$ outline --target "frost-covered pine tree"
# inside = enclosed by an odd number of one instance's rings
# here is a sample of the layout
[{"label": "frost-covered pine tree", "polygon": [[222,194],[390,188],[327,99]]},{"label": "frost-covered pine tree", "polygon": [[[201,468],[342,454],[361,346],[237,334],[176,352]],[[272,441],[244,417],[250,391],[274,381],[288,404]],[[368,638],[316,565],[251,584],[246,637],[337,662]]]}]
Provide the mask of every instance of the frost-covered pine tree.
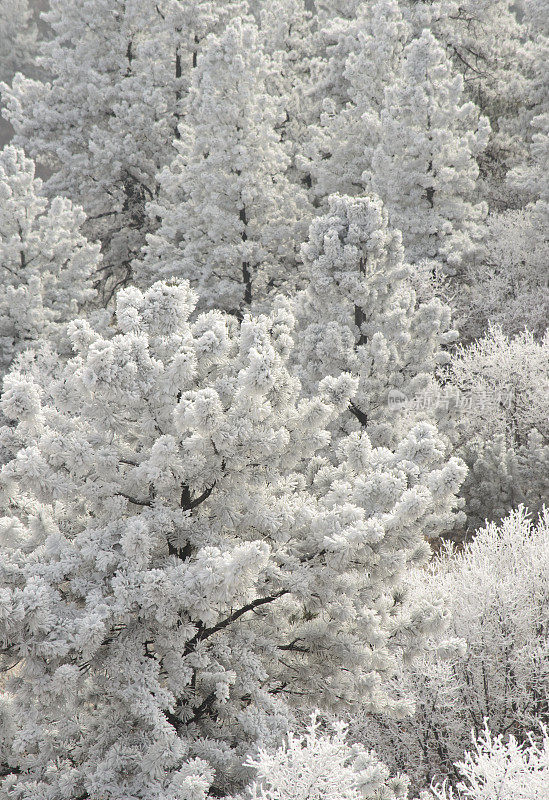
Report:
[{"label": "frost-covered pine tree", "polygon": [[463,76],[466,97],[474,102],[490,120],[491,134],[487,148],[479,157],[481,172],[479,184],[484,198],[490,206],[502,210],[516,206],[516,194],[509,191],[505,184],[505,175],[509,168],[522,159],[524,151],[524,124],[529,115],[530,97],[530,80],[532,64],[531,43],[525,26],[523,8],[509,0],[400,0],[401,10],[417,36],[427,27],[444,48],[456,71]]},{"label": "frost-covered pine tree", "polygon": [[386,213],[379,198],[353,198],[337,195],[330,198],[328,212],[312,221],[308,243],[302,247],[302,255],[309,285],[299,298],[300,328],[298,354],[301,376],[311,392],[324,375],[336,376],[344,370],[358,378],[358,387],[343,425],[348,429],[366,429],[376,442],[394,441],[403,400],[411,401],[425,389],[436,366],[448,360],[443,346],[455,340],[457,334],[450,326],[450,309],[435,297],[427,303],[418,303],[410,281],[411,269],[404,261],[400,233],[389,227]]},{"label": "frost-covered pine tree", "polygon": [[380,117],[379,143],[372,154],[371,174],[364,174],[365,183],[381,197],[388,211],[391,224],[400,229],[408,258],[413,262],[426,258],[443,260],[450,275],[456,272],[462,263],[477,252],[483,231],[482,222],[487,210],[484,203],[475,202],[475,188],[479,170],[476,158],[486,146],[490,128],[487,118],[479,116],[478,107],[463,98],[463,78],[455,72],[443,48],[428,30],[424,30],[419,38],[412,41],[404,50],[401,73],[397,81],[385,91],[384,104]]},{"label": "frost-covered pine tree", "polygon": [[[364,193],[363,173],[370,167],[372,152],[378,140],[380,115],[383,104],[385,88],[394,81],[399,70],[403,50],[412,32],[403,18],[397,0],[378,0],[371,5],[360,5],[354,24],[347,23],[345,36],[340,32],[341,46],[331,58],[338,63],[332,70],[340,69],[345,87],[345,101],[331,92],[323,99],[319,123],[311,129],[299,161],[302,170],[311,174],[313,195],[320,200],[325,200],[327,195],[335,193],[355,195]],[[349,52],[346,59],[343,47]],[[343,69],[340,58],[344,58]]]},{"label": "frost-covered pine tree", "polygon": [[524,87],[524,68],[528,62],[528,54],[525,45],[525,30],[518,7],[508,0],[400,0],[403,12],[418,35],[426,28],[430,29],[449,55],[458,71],[463,75],[468,95],[490,119],[496,122],[501,115],[506,113]]},{"label": "frost-covered pine tree", "polygon": [[[524,104],[526,108],[527,129],[523,133],[523,137],[528,144],[528,151],[525,158],[508,174],[507,187],[518,188],[528,205],[526,211],[530,216],[539,236],[546,244],[549,240],[549,78],[547,68],[549,56],[549,7],[546,0],[529,0],[525,9],[533,54],[533,65],[529,95],[529,102]],[[543,269],[542,273],[547,280],[547,269]]]},{"label": "frost-covered pine tree", "polygon": [[3,3],[0,9],[0,81],[10,81],[15,72],[25,70],[32,58],[36,47],[36,27],[33,23],[32,11],[27,0],[13,0],[13,2]]},{"label": "frost-covered pine tree", "polygon": [[47,338],[67,352],[66,325],[95,295],[93,281],[101,262],[98,244],[88,242],[81,232],[86,219],[82,209],[65,198],[57,197],[50,201],[42,195],[42,181],[35,177],[34,163],[18,148],[7,146],[0,154],[0,377],[6,369],[15,354],[42,338]]},{"label": "frost-covered pine tree", "polygon": [[107,301],[118,284],[127,282],[131,274],[131,260],[140,253],[147,231],[156,225],[145,213],[145,203],[157,196],[157,171],[173,157],[172,140],[177,134],[177,123],[182,114],[190,77],[202,37],[243,7],[241,2],[160,0],[157,4],[144,0],[52,0],[45,18],[53,30],[53,38],[42,43],[40,63],[48,80],[37,81],[17,75],[11,88],[4,85],[5,113],[15,129],[15,142],[53,173],[45,187],[50,196],[61,194],[82,205],[88,216],[87,235],[102,242]]},{"label": "frost-covered pine tree", "polygon": [[305,136],[310,114],[311,63],[315,50],[314,34],[315,28],[315,19],[306,6],[305,0],[258,0],[254,3],[249,3],[258,21],[260,39],[265,52],[272,58],[272,75],[268,85],[269,93],[280,96],[284,111],[285,119],[277,127],[293,161],[296,153]]},{"label": "frost-covered pine tree", "polygon": [[[520,9],[509,0],[427,0],[401,0],[403,12],[418,35],[424,28],[429,28],[444,47],[459,72],[463,75],[468,95],[494,123],[510,110],[525,87],[526,71],[529,65],[528,33],[524,23],[524,9]],[[531,0],[526,0],[527,7]]]},{"label": "frost-covered pine tree", "polygon": [[186,278],[198,289],[205,308],[220,307],[237,313],[266,296],[273,286],[296,285],[296,250],[306,231],[309,219],[305,196],[289,182],[286,173],[290,161],[276,128],[285,118],[278,98],[269,95],[266,86],[271,64],[261,48],[256,24],[249,18],[234,20],[221,36],[210,36],[194,73],[189,109],[177,146],[178,155],[161,175],[162,190],[159,201],[150,205],[150,213],[163,220],[157,233],[149,237],[144,259],[135,266],[136,276],[143,284],[151,283],[157,276]]},{"label": "frost-covered pine tree", "polygon": [[312,39],[312,49],[309,86],[306,92],[308,126],[303,132],[302,140],[296,144],[296,163],[304,185],[313,190],[311,196],[316,204],[321,197],[315,190],[315,168],[321,146],[319,130],[325,123],[324,116],[326,112],[331,116],[344,107],[349,101],[349,85],[345,72],[346,61],[350,53],[358,49],[359,32],[364,26],[365,7],[353,0],[349,2],[335,2],[321,7],[316,3],[315,26]]},{"label": "frost-covered pine tree", "polygon": [[23,800],[77,798],[93,800],[192,800],[239,789],[245,776],[241,762],[259,746],[273,743],[291,724],[293,704],[340,713],[360,702],[367,709],[399,713],[409,706],[408,699],[384,688],[400,673],[402,660],[422,651],[423,640],[446,623],[444,608],[434,602],[410,608],[397,589],[411,563],[422,562],[430,550],[421,537],[441,528],[456,501],[457,486],[435,431],[427,426],[414,429],[395,451],[372,448],[367,436],[356,434],[341,443],[333,464],[315,454],[330,441],[325,427],[348,403],[356,382],[348,376],[326,378],[317,397],[302,400],[299,381],[288,372],[293,319],[282,303],[275,304],[270,315],[238,321],[217,311],[194,315],[195,296],[186,284],[158,283],[143,294],[133,287],[118,293],[116,331],[106,340],[81,319],[70,327],[76,357],[45,372],[30,352],[20,359],[6,381],[1,410],[15,425],[19,447],[2,470],[0,636],[2,658],[9,665],[20,662],[2,693],[2,791]]},{"label": "frost-covered pine tree", "polygon": [[549,109],[533,118],[531,125],[533,133],[530,148],[530,157],[528,163],[521,167],[514,170],[511,176],[512,182],[517,185],[531,198],[535,200],[534,211],[538,218],[539,223],[546,233],[549,228],[547,220],[549,212]]}]

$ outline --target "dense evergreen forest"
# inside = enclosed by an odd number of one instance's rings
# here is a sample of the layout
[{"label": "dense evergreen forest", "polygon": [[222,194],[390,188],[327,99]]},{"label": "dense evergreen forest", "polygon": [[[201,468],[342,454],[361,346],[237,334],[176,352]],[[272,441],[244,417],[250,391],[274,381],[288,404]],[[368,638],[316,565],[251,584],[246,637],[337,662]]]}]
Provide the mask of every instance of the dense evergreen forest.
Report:
[{"label": "dense evergreen forest", "polygon": [[0,800],[549,800],[549,0],[0,0],[0,599]]}]

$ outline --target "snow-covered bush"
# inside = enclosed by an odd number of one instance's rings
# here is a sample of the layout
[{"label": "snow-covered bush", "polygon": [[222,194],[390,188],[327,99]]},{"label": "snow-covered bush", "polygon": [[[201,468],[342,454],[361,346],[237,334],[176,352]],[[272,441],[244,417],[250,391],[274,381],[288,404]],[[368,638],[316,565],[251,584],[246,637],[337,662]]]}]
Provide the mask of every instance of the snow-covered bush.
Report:
[{"label": "snow-covered bush", "polygon": [[464,275],[464,283],[455,295],[456,311],[456,324],[459,328],[461,342],[468,342],[485,334],[490,324],[496,325],[508,336],[519,334],[526,326],[538,339],[544,335],[549,319],[549,221],[543,223],[533,206],[525,209],[507,211],[488,216],[483,258],[477,263],[469,264]]},{"label": "snow-covered bush", "polygon": [[493,736],[488,727],[477,737],[473,737],[474,752],[466,752],[464,760],[456,764],[463,779],[458,784],[456,794],[445,786],[433,788],[430,793],[422,793],[421,800],[499,800],[547,800],[549,784],[549,735],[546,726],[542,725],[543,742],[538,743],[529,734],[529,743],[520,745],[512,734],[505,742],[503,735]]},{"label": "snow-covered bush", "polygon": [[390,778],[387,768],[381,763],[374,752],[368,752],[359,744],[350,745],[347,740],[347,726],[336,722],[328,732],[314,714],[303,735],[290,732],[282,746],[274,752],[261,749],[257,758],[248,760],[248,765],[254,768],[257,778],[252,785],[247,796],[252,800],[406,800],[408,783],[405,777]]},{"label": "snow-covered bush", "polygon": [[464,639],[467,645],[465,654],[441,658],[426,658],[410,670],[409,681],[416,698],[416,712],[409,720],[389,722],[379,717],[364,717],[353,732],[354,737],[376,749],[391,771],[402,770],[408,774],[417,788],[448,778],[455,787],[460,773],[453,763],[462,759],[470,741],[471,728],[480,737],[487,717],[491,729],[507,737],[512,734],[520,744],[527,740],[527,732],[536,729],[539,721],[549,723],[547,690],[549,676],[549,512],[545,513],[536,523],[530,521],[524,509],[520,508],[503,520],[500,527],[493,523],[478,531],[473,541],[460,552],[445,552],[431,563],[428,570],[414,573],[411,580],[411,595],[441,593],[452,617],[449,633]]},{"label": "snow-covered bush", "polygon": [[482,524],[485,519],[500,519],[521,502],[536,514],[549,500],[549,420],[547,413],[547,399],[549,395],[549,330],[539,342],[528,330],[509,339],[499,328],[494,327],[482,338],[457,351],[444,378],[445,382],[444,393],[438,408],[440,428],[449,432],[457,451],[470,468],[463,490],[470,527]]},{"label": "snow-covered bush", "polygon": [[217,311],[193,316],[196,299],[188,284],[155,283],[145,294],[133,287],[118,293],[116,330],[107,340],[80,319],[69,328],[77,355],[65,364],[56,359],[45,372],[30,352],[21,357],[6,381],[1,410],[17,426],[4,432],[15,457],[1,469],[3,558],[0,563],[0,641],[4,659],[22,662],[5,690],[12,706],[3,791],[25,800],[64,798],[190,800],[196,782],[216,793],[241,789],[244,759],[259,746],[275,743],[291,724],[293,704],[342,714],[359,701],[367,709],[397,714],[409,708],[408,698],[392,688],[405,660],[421,652],[426,637],[447,623],[443,605],[427,600],[409,607],[397,589],[412,563],[423,563],[429,552],[422,535],[436,535],[451,516],[462,475],[447,458],[433,426],[419,424],[393,450],[373,448],[365,433],[343,439],[332,463],[315,455],[330,442],[326,427],[347,406],[357,383],[349,376],[327,377],[316,397],[302,400],[299,381],[288,372],[293,318],[280,302],[268,316],[246,317],[241,324]]},{"label": "snow-covered bush", "polygon": [[50,201],[42,195],[42,181],[35,177],[34,163],[25,156],[22,150],[9,146],[0,151],[0,378],[15,354],[43,336],[58,345],[67,349],[66,325],[95,294],[92,283],[100,264],[99,245],[88,242],[81,232],[86,219],[82,209],[65,198],[57,197]]}]

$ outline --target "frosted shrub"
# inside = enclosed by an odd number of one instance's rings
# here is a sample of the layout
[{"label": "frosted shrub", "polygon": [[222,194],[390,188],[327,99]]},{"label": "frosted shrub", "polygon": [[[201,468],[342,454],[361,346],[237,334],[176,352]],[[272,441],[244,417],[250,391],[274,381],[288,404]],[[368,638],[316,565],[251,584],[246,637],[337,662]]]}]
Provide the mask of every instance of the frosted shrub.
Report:
[{"label": "frosted shrub", "polygon": [[520,334],[526,326],[537,338],[543,338],[549,319],[549,278],[547,267],[549,260],[549,222],[541,223],[532,207],[519,210],[513,210],[491,215],[487,221],[487,232],[484,257],[479,262],[468,266],[464,279],[466,284],[461,291],[456,293],[455,301],[457,306],[456,323],[459,328],[461,341],[466,342],[485,335],[489,324],[496,325],[508,336]]},{"label": "frosted shrub", "polygon": [[487,717],[490,729],[506,736],[512,734],[520,744],[527,740],[527,732],[536,729],[539,721],[549,723],[547,688],[549,680],[548,642],[549,638],[549,518],[547,511],[536,524],[529,520],[523,508],[513,511],[499,526],[492,524],[477,532],[474,540],[460,553],[449,552],[432,562],[427,572],[419,571],[414,575],[412,593],[440,592],[453,617],[449,633],[464,639],[467,645],[465,654],[425,660],[410,671],[410,688],[416,695],[416,713],[409,721],[387,722],[378,717],[363,724],[361,741],[373,745],[391,770],[401,769],[410,775],[416,788],[448,776],[455,786],[460,773],[452,764],[461,759],[470,741],[471,728],[480,737]]},{"label": "frosted shrub", "polygon": [[459,762],[457,766],[463,779],[458,784],[456,792],[445,786],[433,788],[430,793],[422,793],[420,800],[495,800],[547,800],[549,784],[549,737],[546,725],[541,726],[543,737],[542,743],[536,742],[530,734],[529,741],[521,746],[512,734],[506,742],[502,735],[492,736],[487,724],[484,730],[478,737],[473,737],[474,751],[466,753],[463,761]]},{"label": "frosted shrub", "polygon": [[470,468],[463,489],[470,526],[481,525],[485,519],[499,519],[520,503],[524,503],[535,514],[549,501],[549,429],[546,400],[549,395],[549,332],[538,342],[529,330],[510,338],[495,326],[483,338],[456,352],[445,376],[445,400],[439,407],[439,426],[449,433],[458,452]]},{"label": "frosted shrub", "polygon": [[252,800],[407,800],[407,781],[405,777],[390,778],[387,768],[379,761],[375,753],[366,751],[360,744],[351,745],[347,741],[347,727],[341,723],[335,723],[331,732],[326,732],[315,714],[303,736],[290,732],[285,743],[274,753],[262,749],[256,759],[249,759],[248,765],[255,768],[257,779],[253,784],[247,796]]}]

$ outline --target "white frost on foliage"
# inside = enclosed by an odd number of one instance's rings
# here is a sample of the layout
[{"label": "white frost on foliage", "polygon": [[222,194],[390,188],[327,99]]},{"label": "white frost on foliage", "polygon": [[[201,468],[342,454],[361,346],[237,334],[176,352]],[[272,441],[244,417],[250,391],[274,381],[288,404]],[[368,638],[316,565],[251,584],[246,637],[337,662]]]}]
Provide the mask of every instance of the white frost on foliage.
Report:
[{"label": "white frost on foliage", "polygon": [[521,746],[512,734],[506,742],[502,734],[493,736],[486,721],[484,730],[477,737],[473,736],[474,751],[465,753],[464,761],[456,763],[463,780],[458,783],[456,794],[447,786],[436,787],[430,792],[421,794],[421,800],[512,800],[546,800],[549,783],[549,734],[546,726],[541,725],[543,740],[539,745],[530,734],[526,743]]},{"label": "white frost on foliage", "polygon": [[387,769],[378,759],[375,753],[366,751],[361,745],[347,743],[347,727],[341,723],[335,723],[331,732],[326,733],[318,716],[314,713],[303,736],[290,732],[287,739],[275,753],[261,748],[257,758],[248,760],[247,765],[254,768],[257,777],[246,796],[253,800],[407,800],[407,781],[405,777],[390,778]]},{"label": "white frost on foliage", "polygon": [[81,208],[74,205],[67,198],[57,197],[50,202],[42,195],[42,181],[35,177],[34,163],[26,157],[21,149],[9,146],[0,151],[0,374],[5,371],[14,355],[37,340],[45,337],[67,350],[66,325],[95,295],[92,285],[93,275],[100,265],[99,245],[87,241],[81,231],[86,219]]},{"label": "white frost on foliage", "polygon": [[318,123],[310,128],[297,163],[303,171],[310,173],[313,182],[312,193],[324,203],[330,194],[340,193],[352,196],[363,194],[365,187],[363,173],[371,167],[371,158],[379,137],[379,117],[383,104],[385,89],[394,82],[399,71],[404,48],[410,36],[409,26],[405,23],[397,0],[378,0],[374,3],[359,5],[356,20],[334,22],[322,33],[331,42],[330,55],[324,67],[324,80],[334,83],[338,74],[342,85],[330,86],[323,99]]},{"label": "white frost on foliage", "polygon": [[[464,277],[465,282],[455,297],[457,324],[460,330],[461,340],[467,342],[482,337],[490,325],[500,327],[504,334],[513,336],[521,333],[525,327],[537,337],[542,339],[549,317],[549,204],[545,214],[539,213],[542,209],[540,204],[489,215],[486,225],[486,237],[483,257],[480,261],[468,264]],[[549,149],[547,170],[549,173]],[[546,197],[549,202],[549,190]]]},{"label": "white frost on foliage", "polygon": [[147,232],[157,225],[145,214],[145,204],[158,193],[157,172],[174,157],[172,142],[184,108],[196,55],[209,31],[222,29],[228,18],[243,11],[241,0],[159,0],[153,3],[148,0],[49,0],[45,21],[51,26],[52,35],[41,42],[39,62],[45,79],[35,80],[17,74],[11,87],[2,86],[5,114],[15,129],[15,142],[52,173],[45,186],[50,197],[63,194],[82,205],[89,219],[86,231],[91,238],[101,240],[104,256],[103,286],[106,300],[131,274],[131,260],[140,253]]},{"label": "white frost on foliage", "polygon": [[[410,719],[393,722],[378,715],[357,720],[353,726],[353,736],[363,742],[374,743],[379,755],[391,770],[402,769],[409,775],[415,787],[425,787],[433,780],[440,781],[446,778],[455,788],[460,772],[454,765],[468,748],[472,729],[477,737],[484,737],[484,720],[488,718],[491,730],[513,735],[520,744],[528,741],[528,731],[534,731],[537,744],[541,738],[538,722],[549,724],[546,701],[549,670],[547,643],[549,596],[549,517],[548,512],[532,522],[522,506],[498,524],[488,524],[460,553],[450,550],[430,563],[428,570],[413,571],[409,577],[410,603],[437,595],[449,614],[448,644],[411,667],[408,674],[409,689],[416,697],[415,713]],[[526,795],[519,792],[520,780],[511,782],[502,797],[531,799],[526,790],[528,775],[524,773]],[[497,785],[488,780],[486,794],[464,794],[463,798],[490,800],[497,796]],[[503,762],[498,756],[490,769],[502,777],[505,771]],[[464,639],[466,650],[451,645],[451,637]],[[510,770],[525,766],[520,759]]]},{"label": "white frost on foliage", "polygon": [[310,391],[323,376],[348,372],[359,381],[345,426],[365,428],[376,443],[399,440],[396,433],[400,410],[390,404],[393,391],[410,401],[426,387],[435,368],[448,358],[442,347],[455,340],[458,333],[451,328],[450,309],[436,297],[425,303],[418,302],[411,283],[411,269],[404,261],[400,233],[388,227],[387,214],[379,198],[353,198],[335,195],[329,199],[329,211],[311,223],[309,239],[302,249],[302,256],[309,283],[308,287],[298,298],[300,331],[298,352],[300,375]]},{"label": "white frost on foliage", "polygon": [[473,524],[481,524],[486,519],[500,519],[523,502],[535,514],[549,503],[549,425],[547,411],[547,399],[549,395],[549,331],[538,342],[527,329],[513,337],[506,336],[498,327],[494,327],[484,336],[467,347],[456,350],[446,374],[442,401],[438,407],[439,427],[451,436],[458,452],[468,465],[469,473],[463,488],[467,512]]},{"label": "white frost on foliage", "polygon": [[32,11],[27,0],[13,0],[0,6],[0,81],[10,81],[15,73],[19,71],[25,71],[30,65],[36,50],[36,37],[37,31],[32,19]]},{"label": "white frost on foliage", "polygon": [[[6,440],[14,443],[12,460],[2,468],[0,485],[10,541],[0,571],[10,613],[0,624],[0,638],[5,656],[22,658],[19,677],[8,683],[14,729],[5,761],[18,769],[4,780],[11,794],[23,800],[57,800],[86,793],[93,797],[181,800],[200,795],[213,770],[215,791],[239,789],[246,774],[241,762],[256,747],[276,741],[290,725],[294,696],[302,708],[348,709],[359,700],[367,709],[399,714],[410,708],[408,699],[388,689],[405,660],[422,651],[422,642],[449,622],[437,603],[411,610],[397,592],[409,564],[425,561],[429,550],[422,537],[436,531],[451,516],[462,473],[447,461],[436,431],[428,425],[412,430],[395,451],[373,447],[364,433],[342,440],[335,465],[318,456],[331,439],[326,428],[348,403],[356,383],[346,376],[329,378],[317,396],[303,399],[299,382],[288,370],[294,321],[285,303],[276,301],[269,316],[245,317],[242,323],[217,311],[194,315],[195,296],[186,284],[157,283],[144,293],[132,287],[118,294],[118,329],[107,340],[80,319],[69,326],[77,356],[53,365],[29,354],[11,375],[3,406],[15,425]],[[442,479],[448,469],[457,472],[453,480]],[[29,530],[22,534],[13,518]]]},{"label": "white frost on foliage", "polygon": [[262,49],[257,27],[250,17],[230,22],[222,36],[209,36],[194,71],[187,114],[180,125],[181,139],[174,144],[179,154],[159,176],[162,190],[158,201],[149,204],[149,213],[163,219],[158,232],[149,236],[144,259],[134,265],[138,281],[149,284],[159,277],[188,279],[199,292],[204,308],[220,307],[230,311],[244,310],[284,281],[289,288],[296,283],[296,243],[303,238],[310,216],[303,191],[291,185],[286,175],[290,160],[277,129],[284,118],[281,100],[268,94],[267,83],[274,66]]},{"label": "white frost on foliage", "polygon": [[450,275],[479,251],[479,242],[483,235],[482,222],[487,212],[486,203],[476,202],[475,191],[479,172],[477,158],[487,146],[490,129],[489,122],[472,102],[464,100],[463,78],[454,72],[444,49],[427,29],[418,38],[413,40],[404,49],[401,70],[396,81],[385,90],[384,104],[379,117],[378,144],[372,155],[371,171],[363,176],[367,186],[381,197],[388,211],[391,224],[401,231],[408,258],[413,262],[426,258],[443,260]]}]

